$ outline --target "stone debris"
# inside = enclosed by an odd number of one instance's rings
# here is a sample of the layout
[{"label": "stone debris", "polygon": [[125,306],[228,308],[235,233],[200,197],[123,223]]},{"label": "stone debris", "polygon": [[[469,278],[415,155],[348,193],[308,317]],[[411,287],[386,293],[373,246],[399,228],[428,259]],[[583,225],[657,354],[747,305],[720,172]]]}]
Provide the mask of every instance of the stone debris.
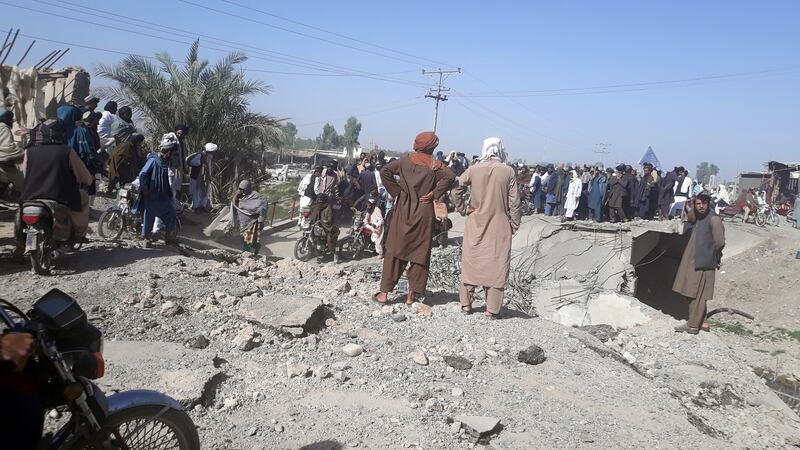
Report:
[{"label": "stone debris", "polygon": [[415,363],[422,366],[427,366],[429,363],[428,357],[426,356],[424,352],[419,351],[415,351],[408,354],[409,359],[411,359]]},{"label": "stone debris", "polygon": [[400,313],[396,313],[391,315],[391,318],[393,321],[398,323],[406,321],[407,318],[405,314]]},{"label": "stone debris", "polygon": [[349,343],[342,347],[341,351],[346,355],[350,357],[354,357],[358,356],[363,353],[364,350],[362,346],[357,344]]},{"label": "stone debris", "polygon": [[412,310],[424,317],[430,317],[433,315],[433,311],[431,307],[423,303],[419,302],[415,302],[412,306]]},{"label": "stone debris", "polygon": [[472,363],[468,360],[462,357],[446,355],[443,358],[446,364],[454,369],[459,370],[467,370],[472,368]]},{"label": "stone debris", "polygon": [[239,331],[232,341],[234,347],[241,351],[248,351],[252,349],[256,346],[255,337],[255,330],[251,325],[247,325],[242,328]]},{"label": "stone debris", "polygon": [[312,374],[311,368],[305,364],[297,363],[287,363],[287,374],[288,378],[302,377],[306,377]]},{"label": "stone debris", "polygon": [[200,334],[201,335],[196,336],[189,344],[191,348],[198,349],[203,349],[208,347],[210,343],[210,342],[204,335]]},{"label": "stone debris", "polygon": [[463,415],[455,417],[455,420],[461,423],[466,432],[475,438],[483,438],[493,433],[500,426],[500,419],[495,417]]},{"label": "stone debris", "polygon": [[170,300],[165,302],[161,306],[161,315],[164,317],[171,317],[175,316],[184,312],[183,307]]},{"label": "stone debris", "polygon": [[524,363],[532,365],[537,365],[543,363],[546,359],[545,353],[543,349],[536,345],[531,345],[525,349],[520,351],[517,356],[518,361]]}]

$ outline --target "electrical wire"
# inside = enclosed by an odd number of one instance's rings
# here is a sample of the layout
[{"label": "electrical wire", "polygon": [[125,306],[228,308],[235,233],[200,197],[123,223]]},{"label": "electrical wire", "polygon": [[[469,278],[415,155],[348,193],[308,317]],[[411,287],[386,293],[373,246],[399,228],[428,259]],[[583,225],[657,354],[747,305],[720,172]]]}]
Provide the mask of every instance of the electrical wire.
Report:
[{"label": "electrical wire", "polygon": [[[385,77],[371,74],[371,73],[349,69],[344,67],[332,65],[324,63],[317,63],[318,65],[294,62],[282,57],[251,56],[251,58],[264,60],[292,66],[316,70],[331,72],[338,70],[338,74],[366,78],[418,87],[427,87],[427,85],[422,83],[396,78]],[[88,24],[160,40],[165,40],[191,46],[192,42],[181,41],[173,38],[153,35],[110,25],[85,20],[44,11],[38,10],[0,1],[1,4],[21,9],[65,19],[79,22],[83,24]],[[211,50],[228,53],[230,51],[205,45],[204,48]],[[91,48],[91,46],[81,45],[73,45],[76,47],[87,48]],[[41,38],[43,40],[55,42],[57,40]],[[130,54],[126,52],[112,51],[116,53]],[[334,68],[320,67],[320,65],[325,65]],[[95,51],[102,48],[94,47]]]},{"label": "electrical wire", "polygon": [[484,98],[493,97],[537,97],[596,94],[641,91],[645,90],[702,85],[718,82],[736,81],[778,75],[794,73],[800,71],[800,67],[794,66],[778,69],[768,69],[753,71],[670,80],[649,81],[645,82],[612,84],[587,87],[512,91],[503,92],[497,91],[488,93],[482,92],[469,93],[463,96]]},{"label": "electrical wire", "polygon": [[[302,32],[285,27],[258,20],[250,17],[243,16],[226,11],[214,8],[188,0],[179,0],[177,1],[220,14],[257,24],[289,33],[308,38],[354,50],[386,58],[418,65],[419,63],[414,61],[389,55],[382,53],[334,41],[310,34]],[[246,7],[245,8],[254,10],[254,8]]]}]

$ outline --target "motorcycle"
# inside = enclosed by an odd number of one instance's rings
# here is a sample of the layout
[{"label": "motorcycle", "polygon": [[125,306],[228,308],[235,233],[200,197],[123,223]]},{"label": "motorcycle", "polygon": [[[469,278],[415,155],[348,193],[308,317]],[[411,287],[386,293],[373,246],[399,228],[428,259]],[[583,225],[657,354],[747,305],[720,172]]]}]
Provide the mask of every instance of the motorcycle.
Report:
[{"label": "motorcycle", "polygon": [[[737,205],[728,205],[718,211],[718,215],[723,219],[730,219],[740,221],[743,219],[743,210]],[[761,206],[750,212],[750,218],[752,218],[755,224],[762,227],[766,225],[767,219],[764,209]]]},{"label": "motorcycle", "polygon": [[322,226],[322,222],[318,221],[313,221],[309,218],[311,210],[305,208],[301,213],[301,222],[300,227],[302,235],[295,245],[294,250],[294,255],[295,259],[305,262],[310,260],[314,256],[322,257],[328,254],[328,250],[326,238],[326,232]]},{"label": "motorcycle", "polygon": [[73,234],[69,207],[52,200],[36,199],[23,202],[20,215],[20,231],[25,234],[25,256],[29,259],[33,273],[42,275],[49,274],[54,264],[64,252],[78,250],[81,244],[77,242]]},{"label": "motorcycle", "polygon": [[520,209],[522,216],[526,216],[531,215],[535,212],[532,199],[532,194],[528,188],[528,186],[520,184],[519,187],[520,205]]},{"label": "motorcycle", "polygon": [[[123,232],[127,232],[134,236],[138,236],[141,234],[142,222],[142,216],[141,212],[134,209],[140,193],[134,186],[119,189],[117,196],[117,203],[109,206],[101,215],[98,220],[98,234],[105,239],[116,240],[122,236]],[[181,227],[180,215],[183,210],[182,203],[176,204],[176,230],[180,231]]]},{"label": "motorcycle", "polygon": [[350,234],[339,241],[337,247],[337,252],[341,258],[349,260],[355,260],[364,252],[377,253],[371,238],[373,232],[366,227],[365,216],[366,213],[356,213],[350,233]]},{"label": "motorcycle", "polygon": [[8,301],[0,299],[0,317],[8,331],[28,333],[34,336],[35,350],[20,375],[8,378],[8,385],[35,386],[45,410],[67,410],[71,413],[68,421],[39,447],[50,449],[127,449],[164,448],[195,449],[200,448],[199,438],[193,421],[177,401],[163,394],[148,390],[124,391],[108,396],[92,381],[104,376],[102,333],[88,322],[86,314],[74,299],[58,289],[52,289],[37,301],[27,314]]}]

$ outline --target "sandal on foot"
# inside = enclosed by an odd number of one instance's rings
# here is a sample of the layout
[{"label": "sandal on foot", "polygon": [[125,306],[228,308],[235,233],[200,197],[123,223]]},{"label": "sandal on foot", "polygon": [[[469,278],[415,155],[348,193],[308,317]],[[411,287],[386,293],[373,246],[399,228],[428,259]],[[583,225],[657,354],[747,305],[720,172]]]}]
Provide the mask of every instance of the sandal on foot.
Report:
[{"label": "sandal on foot", "polygon": [[499,314],[490,313],[488,311],[483,314],[489,319],[492,320],[496,320],[499,318]]},{"label": "sandal on foot", "polygon": [[461,313],[465,315],[470,315],[474,312],[473,311],[471,306],[462,306],[461,309]]},{"label": "sandal on foot", "polygon": [[377,297],[381,294],[383,293],[379,292],[374,294],[373,293],[372,300],[374,301],[381,304],[388,304],[388,296],[387,294],[387,299],[383,300],[381,300]]},{"label": "sandal on foot", "polygon": [[692,334],[694,335],[698,334],[700,330],[697,328],[689,327],[689,326],[684,324],[684,325],[679,326],[674,328],[675,332]]}]

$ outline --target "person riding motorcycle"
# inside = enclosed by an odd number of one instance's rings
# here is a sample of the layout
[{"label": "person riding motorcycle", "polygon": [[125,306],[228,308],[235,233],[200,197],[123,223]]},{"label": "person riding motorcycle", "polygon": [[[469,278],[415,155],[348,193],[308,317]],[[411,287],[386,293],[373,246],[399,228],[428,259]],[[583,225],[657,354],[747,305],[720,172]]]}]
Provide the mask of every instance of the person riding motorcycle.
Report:
[{"label": "person riding motorcycle", "polygon": [[[329,203],[327,194],[322,193],[317,195],[315,203],[311,210],[310,217],[312,223],[319,223],[325,232],[325,237],[327,244],[328,252],[333,255],[334,264],[338,263],[338,256],[336,252],[336,246],[339,234],[339,229],[334,223],[333,211]],[[321,255],[318,259],[322,259]]]},{"label": "person riding motorcycle", "polygon": [[[29,143],[24,156],[21,168],[26,180],[21,196],[21,202],[36,200],[51,200],[69,210],[72,239],[77,242],[85,242],[89,219],[89,199],[86,189],[94,180],[91,174],[74,150],[66,144],[63,124],[59,121],[51,119],[42,122],[32,130]],[[14,256],[22,256],[25,245],[25,238],[21,227],[21,212],[17,220],[17,246]]]},{"label": "person riding motorcycle", "polygon": [[743,212],[743,216],[742,223],[746,223],[751,213],[757,210],[758,206],[754,195],[754,191],[751,189],[742,191],[737,200],[737,205]]}]

